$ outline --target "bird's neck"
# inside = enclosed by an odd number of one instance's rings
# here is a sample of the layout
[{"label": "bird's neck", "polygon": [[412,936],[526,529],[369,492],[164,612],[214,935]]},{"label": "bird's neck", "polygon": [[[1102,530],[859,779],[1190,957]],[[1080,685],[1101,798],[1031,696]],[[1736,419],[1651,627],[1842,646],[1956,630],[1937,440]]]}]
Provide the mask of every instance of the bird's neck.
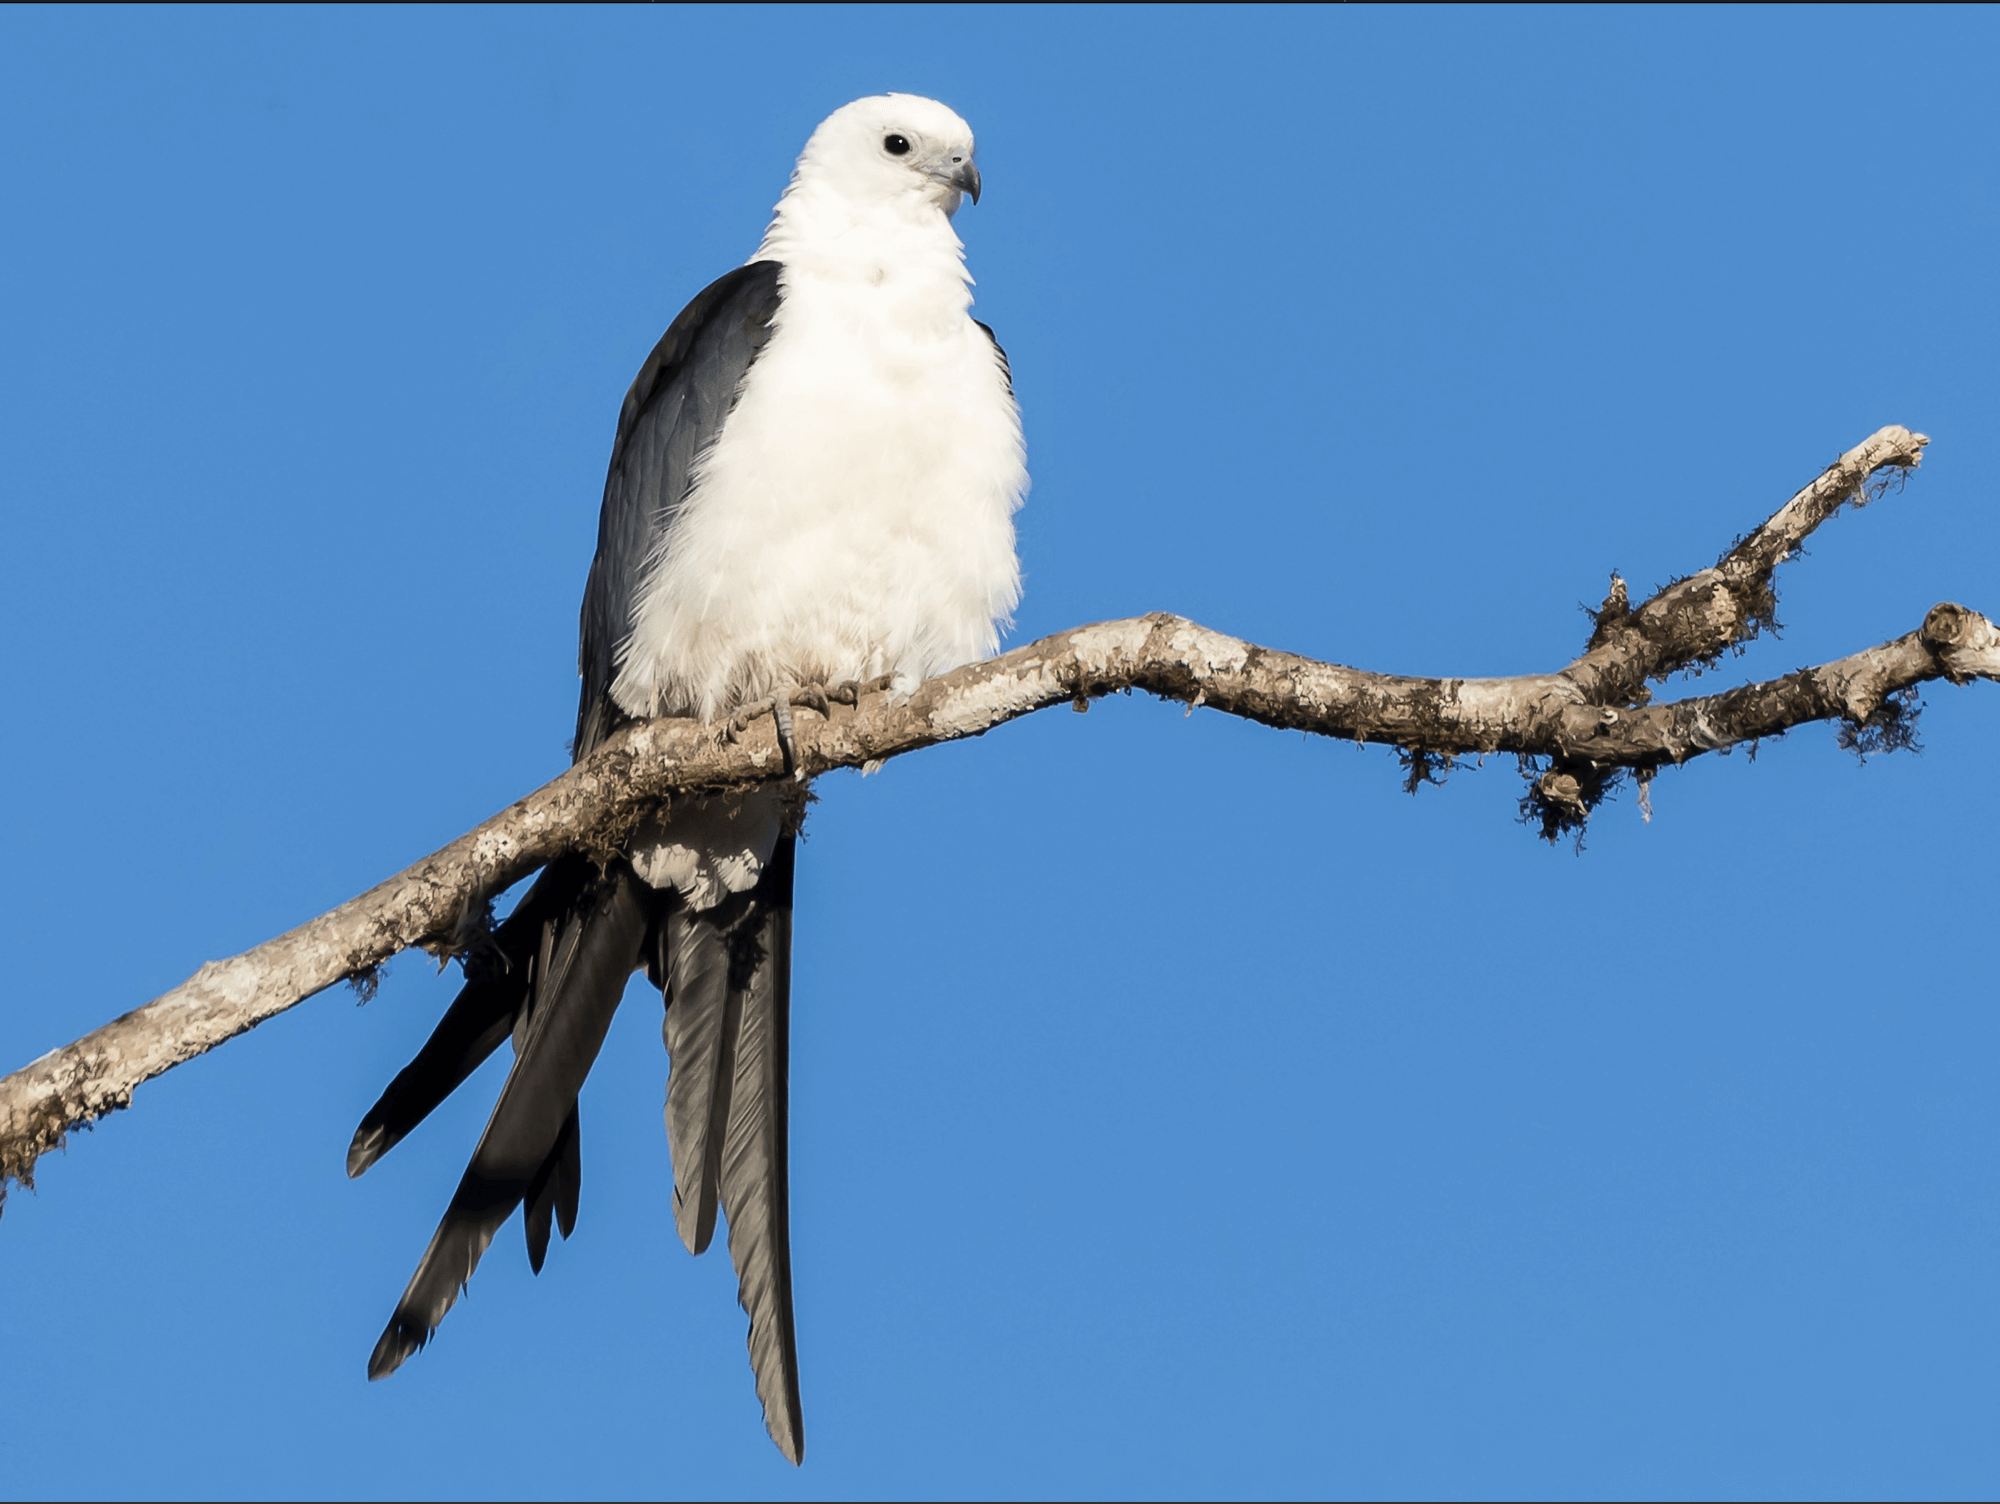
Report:
[{"label": "bird's neck", "polygon": [[866,286],[919,282],[931,289],[931,296],[960,313],[970,305],[970,276],[964,265],[963,246],[944,211],[924,193],[915,192],[861,204],[809,178],[796,177],[779,203],[754,260],[775,260],[785,265],[788,285],[812,282]]}]

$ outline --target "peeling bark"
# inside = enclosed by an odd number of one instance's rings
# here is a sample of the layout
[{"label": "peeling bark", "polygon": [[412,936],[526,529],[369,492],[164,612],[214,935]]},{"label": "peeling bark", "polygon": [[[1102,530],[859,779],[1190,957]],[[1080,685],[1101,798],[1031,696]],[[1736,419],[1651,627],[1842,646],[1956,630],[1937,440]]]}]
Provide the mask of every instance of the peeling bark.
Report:
[{"label": "peeling bark", "polygon": [[[1509,678],[1416,678],[1376,674],[1267,649],[1164,613],[1079,627],[924,682],[905,698],[876,685],[849,704],[794,716],[801,775],[862,766],[990,729],[1040,709],[1135,689],[1278,727],[1401,748],[1415,783],[1455,755],[1510,751],[1532,761],[1524,810],[1549,836],[1580,828],[1613,781],[1821,720],[1883,733],[1902,694],[1930,680],[2000,679],[2000,629],[1978,611],[1942,602],[1910,633],[1844,659],[1712,695],[1653,705],[1648,682],[1712,661],[1772,622],[1775,571],[1814,529],[1847,504],[1865,505],[1919,464],[1926,437],[1890,426],[1847,453],[1709,569],[1669,585],[1635,608],[1616,579],[1583,654],[1558,672]],[[641,819],[684,792],[767,782],[786,775],[768,717],[731,740],[718,725],[669,718],[624,727],[588,759],[425,859],[351,901],[243,954],[205,965],[184,984],[0,1080],[0,1201],[10,1180],[31,1186],[35,1161],[71,1130],[130,1102],[135,1087],[345,979],[360,978],[406,947],[459,955],[482,931],[488,898],[568,850],[611,856]]]}]

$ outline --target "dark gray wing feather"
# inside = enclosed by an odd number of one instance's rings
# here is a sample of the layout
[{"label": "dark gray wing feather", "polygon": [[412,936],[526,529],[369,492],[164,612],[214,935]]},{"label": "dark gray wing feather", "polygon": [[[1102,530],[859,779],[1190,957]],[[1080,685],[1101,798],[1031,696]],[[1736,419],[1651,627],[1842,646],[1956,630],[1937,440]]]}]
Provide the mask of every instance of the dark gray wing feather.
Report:
[{"label": "dark gray wing feather", "polygon": [[579,667],[583,682],[574,748],[576,758],[586,756],[623,718],[608,696],[648,564],[686,497],[696,461],[714,444],[749,368],[767,341],[779,300],[779,263],[760,260],[732,271],[703,290],[672,323],[642,367],[624,400],[606,481],[597,547],[581,609]]},{"label": "dark gray wing feather", "polygon": [[1010,396],[1013,391],[1011,377],[1011,364],[1004,349],[998,341],[993,329],[982,321],[975,319],[974,323],[986,336],[992,344],[1000,365]]}]

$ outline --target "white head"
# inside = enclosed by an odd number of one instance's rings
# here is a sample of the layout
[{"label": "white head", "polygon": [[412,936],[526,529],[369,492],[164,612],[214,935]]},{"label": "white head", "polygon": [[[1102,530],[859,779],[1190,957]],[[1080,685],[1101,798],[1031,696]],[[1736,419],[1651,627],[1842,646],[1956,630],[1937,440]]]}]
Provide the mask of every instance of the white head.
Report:
[{"label": "white head", "polygon": [[981,178],[974,161],[974,139],[970,126],[950,108],[934,100],[907,94],[889,94],[856,100],[835,112],[816,129],[800,156],[787,198],[802,190],[831,192],[866,219],[870,210],[888,209],[899,218],[911,218],[933,209],[952,216],[965,195],[978,202]]}]

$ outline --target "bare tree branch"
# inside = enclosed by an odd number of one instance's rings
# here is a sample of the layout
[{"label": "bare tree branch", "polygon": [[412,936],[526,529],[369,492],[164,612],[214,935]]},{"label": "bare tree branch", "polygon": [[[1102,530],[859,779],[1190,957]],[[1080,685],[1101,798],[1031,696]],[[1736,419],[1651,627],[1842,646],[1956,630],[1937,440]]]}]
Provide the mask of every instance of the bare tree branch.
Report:
[{"label": "bare tree branch", "polygon": [[1565,671],[1590,704],[1617,704],[1643,698],[1645,681],[1715,660],[1722,652],[1773,624],[1776,602],[1772,580],[1776,567],[1796,553],[1807,536],[1845,504],[1866,505],[1918,466],[1929,438],[1891,424],[1839,458],[1762,525],[1731,548],[1714,567],[1668,585],[1635,610],[1626,610],[1624,582],[1616,579],[1586,652]]},{"label": "bare tree branch", "polygon": [[[1379,675],[1263,648],[1164,613],[1080,627],[926,681],[905,697],[881,687],[795,723],[801,776],[859,766],[983,732],[1039,709],[1135,689],[1270,725],[1402,748],[1418,780],[1436,759],[1507,750],[1548,765],[1533,767],[1524,809],[1550,836],[1579,826],[1621,772],[1649,778],[1655,769],[1814,721],[1837,720],[1890,746],[1907,737],[1898,696],[1929,680],[2000,679],[2000,629],[1979,612],[1944,602],[1915,631],[1866,651],[1774,680],[1655,706],[1646,681],[1709,662],[1771,621],[1774,569],[1846,502],[1865,503],[1918,464],[1927,438],[1891,426],[1849,452],[1708,570],[1668,585],[1635,609],[1617,580],[1584,654],[1558,673],[1482,680]],[[625,727],[589,758],[449,845],[351,901],[239,956],[209,964],[162,996],[0,1080],[0,1198],[12,1179],[31,1186],[35,1161],[73,1129],[130,1102],[135,1087],[344,979],[364,977],[389,956],[416,945],[441,955],[460,953],[481,930],[488,898],[568,850],[611,858],[640,820],[685,791],[757,784],[785,776],[774,729],[764,720],[732,740],[715,724],[666,719]]]}]

